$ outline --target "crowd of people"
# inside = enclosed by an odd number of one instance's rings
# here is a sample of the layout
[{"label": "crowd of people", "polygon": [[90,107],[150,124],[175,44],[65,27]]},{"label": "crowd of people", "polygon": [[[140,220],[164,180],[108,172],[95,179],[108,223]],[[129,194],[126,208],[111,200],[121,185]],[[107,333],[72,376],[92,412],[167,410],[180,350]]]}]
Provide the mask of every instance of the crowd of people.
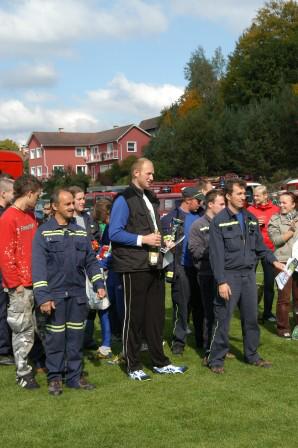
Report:
[{"label": "crowd of people", "polygon": [[[294,193],[281,193],[279,207],[272,204],[265,186],[258,186],[254,192],[254,205],[246,208],[246,184],[240,179],[233,179],[226,182],[223,190],[214,188],[210,182],[203,180],[194,187],[185,187],[180,204],[160,220],[157,197],[150,189],[154,176],[154,166],[150,160],[141,157],[131,167],[131,183],[113,202],[104,198],[97,203],[92,213],[85,212],[85,192],[78,186],[56,189],[50,200],[44,202],[44,218],[42,223],[36,222],[34,208],[42,192],[42,183],[32,175],[23,175],[15,181],[4,174],[0,178],[0,269],[1,273],[0,306],[0,365],[16,365],[16,384],[27,389],[38,389],[35,372],[47,373],[49,395],[59,396],[65,387],[86,390],[95,389],[83,369],[84,349],[94,350],[96,358],[113,358],[113,341],[122,342],[121,357],[126,366],[128,378],[146,382],[152,378],[143,368],[140,354],[144,347],[149,351],[153,373],[165,375],[183,374],[188,367],[172,363],[164,351],[163,335],[165,319],[165,284],[170,283],[173,308],[172,356],[180,360],[186,347],[192,319],[196,347],[203,356],[202,364],[218,375],[224,373],[224,359],[236,357],[230,350],[229,327],[235,308],[239,307],[242,330],[245,362],[256,367],[271,368],[271,362],[262,358],[258,351],[260,337],[256,269],[260,261],[264,275],[264,311],[260,321],[276,323],[278,336],[289,339],[292,333],[289,316],[293,295],[294,321],[298,326],[298,273],[294,272],[283,290],[278,290],[276,317],[273,311],[274,279],[277,273],[284,270],[298,236],[298,218]],[[98,344],[94,335],[94,324],[97,314],[100,322],[102,342]]]}]

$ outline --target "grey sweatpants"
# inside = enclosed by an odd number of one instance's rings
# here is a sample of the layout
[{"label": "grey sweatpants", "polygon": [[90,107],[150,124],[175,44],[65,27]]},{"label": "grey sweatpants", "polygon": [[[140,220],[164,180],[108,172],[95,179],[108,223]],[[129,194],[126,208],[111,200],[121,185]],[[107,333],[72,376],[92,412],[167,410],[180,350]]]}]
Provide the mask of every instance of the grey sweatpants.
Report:
[{"label": "grey sweatpants", "polygon": [[34,334],[36,330],[36,322],[33,308],[34,304],[33,291],[25,287],[23,293],[17,293],[15,289],[10,289],[8,293],[9,295],[9,304],[7,314],[7,321],[12,331],[12,344],[18,377],[21,377],[31,372],[32,368],[28,362],[28,355],[32,348],[34,341]]}]

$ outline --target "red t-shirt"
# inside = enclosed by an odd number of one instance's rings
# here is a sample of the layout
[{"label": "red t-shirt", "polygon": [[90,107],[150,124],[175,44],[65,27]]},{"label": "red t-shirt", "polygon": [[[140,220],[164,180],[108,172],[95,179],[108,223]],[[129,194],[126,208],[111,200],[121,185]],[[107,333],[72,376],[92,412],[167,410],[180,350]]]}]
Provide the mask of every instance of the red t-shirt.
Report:
[{"label": "red t-shirt", "polygon": [[262,217],[264,220],[264,225],[261,225],[260,228],[264,241],[265,245],[274,252],[275,247],[268,234],[268,224],[270,220],[273,215],[279,213],[280,210],[278,206],[273,204],[272,201],[268,201],[266,204],[262,205],[255,205],[249,206],[247,210],[253,214],[256,218],[258,218]]},{"label": "red t-shirt", "polygon": [[20,285],[25,287],[32,286],[32,243],[37,227],[37,223],[32,211],[23,211],[11,205],[2,215],[0,219],[0,269],[2,274],[3,286],[7,288],[14,288]]}]

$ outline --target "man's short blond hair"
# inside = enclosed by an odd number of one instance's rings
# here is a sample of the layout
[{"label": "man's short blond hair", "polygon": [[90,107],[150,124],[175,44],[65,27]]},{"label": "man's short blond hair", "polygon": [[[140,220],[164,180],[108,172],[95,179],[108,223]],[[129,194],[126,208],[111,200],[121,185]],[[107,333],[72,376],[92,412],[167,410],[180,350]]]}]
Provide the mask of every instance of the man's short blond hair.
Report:
[{"label": "man's short blond hair", "polygon": [[141,157],[132,164],[130,174],[132,179],[134,178],[134,174],[136,170],[137,171],[141,170],[142,166],[147,162],[151,163],[153,165],[152,161],[144,157]]},{"label": "man's short blond hair", "polygon": [[10,178],[5,176],[6,175],[0,175],[0,193],[4,192],[8,192],[11,188],[13,188],[14,181],[15,180]]},{"label": "man's short blond hair", "polygon": [[258,185],[260,186],[256,186],[253,191],[255,192],[253,193],[259,193],[268,195],[268,191],[266,186],[264,185]]}]

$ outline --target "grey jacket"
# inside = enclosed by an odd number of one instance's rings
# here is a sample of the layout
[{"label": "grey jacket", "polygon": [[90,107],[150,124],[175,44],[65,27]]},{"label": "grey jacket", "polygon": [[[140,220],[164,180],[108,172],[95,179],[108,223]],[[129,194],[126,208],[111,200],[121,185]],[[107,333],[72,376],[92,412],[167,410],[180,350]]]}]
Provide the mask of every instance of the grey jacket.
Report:
[{"label": "grey jacket", "polygon": [[298,238],[298,216],[297,212],[294,221],[296,224],[296,230],[294,236],[286,242],[283,240],[282,235],[289,230],[291,223],[287,216],[280,214],[276,214],[272,216],[269,222],[268,229],[268,233],[272,241],[275,246],[275,251],[274,253],[279,262],[287,262],[288,258],[292,256],[292,249],[294,241]]},{"label": "grey jacket", "polygon": [[206,275],[212,275],[211,265],[209,259],[209,227],[212,220],[205,214],[203,217],[197,220],[192,224],[189,235],[189,240],[188,244],[189,250],[191,254],[194,266],[198,270],[199,274]]}]

